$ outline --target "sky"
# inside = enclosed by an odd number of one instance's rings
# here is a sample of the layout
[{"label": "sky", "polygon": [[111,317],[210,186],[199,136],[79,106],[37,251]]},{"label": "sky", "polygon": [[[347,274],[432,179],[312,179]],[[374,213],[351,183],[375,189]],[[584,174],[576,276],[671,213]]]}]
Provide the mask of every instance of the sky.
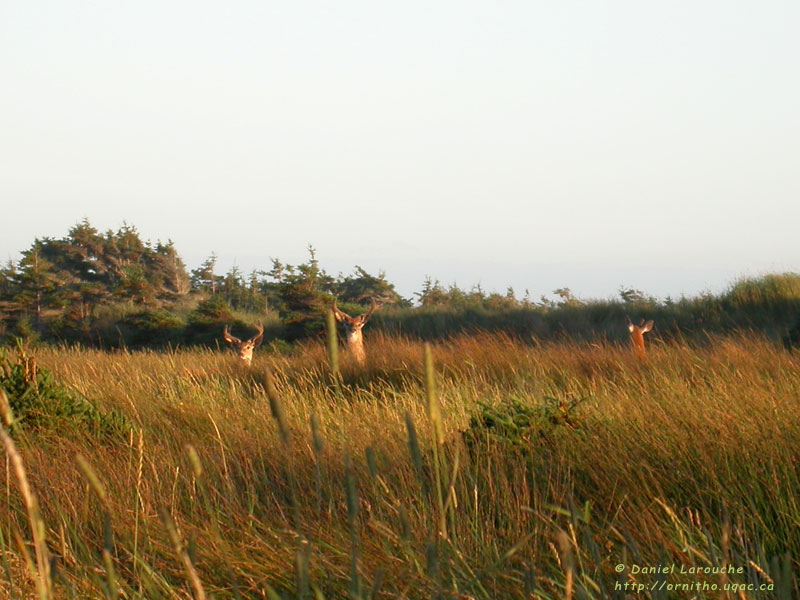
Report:
[{"label": "sky", "polygon": [[543,295],[565,286],[581,298],[613,298],[624,285],[661,297],[722,291],[738,277],[800,269],[800,4],[796,0],[663,2],[567,0],[395,2],[153,1],[0,1],[0,261],[14,260],[38,237],[62,237],[84,217],[101,231],[134,224],[144,239],[173,241],[190,270],[214,252],[220,269],[269,269],[272,257],[291,264],[306,262],[312,244],[322,267],[331,274],[381,270],[405,297],[421,289],[425,276],[462,287]]}]

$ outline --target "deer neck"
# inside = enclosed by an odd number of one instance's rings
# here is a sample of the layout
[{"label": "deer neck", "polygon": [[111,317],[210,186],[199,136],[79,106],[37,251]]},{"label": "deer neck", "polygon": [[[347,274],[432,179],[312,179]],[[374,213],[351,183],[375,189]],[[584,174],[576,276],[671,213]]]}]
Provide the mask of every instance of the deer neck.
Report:
[{"label": "deer neck", "polygon": [[646,354],[645,348],[644,335],[643,331],[638,328],[631,332],[631,338],[635,351],[640,357],[644,357]]},{"label": "deer neck", "polygon": [[366,355],[363,342],[363,337],[361,328],[347,328],[347,337],[346,335],[348,349],[359,364],[363,364],[366,359]]}]

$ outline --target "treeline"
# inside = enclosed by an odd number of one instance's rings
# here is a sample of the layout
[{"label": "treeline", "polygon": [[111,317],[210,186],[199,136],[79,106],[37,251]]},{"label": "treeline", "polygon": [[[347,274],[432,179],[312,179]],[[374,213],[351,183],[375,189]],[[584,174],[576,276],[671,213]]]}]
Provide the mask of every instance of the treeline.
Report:
[{"label": "treeline", "polygon": [[410,302],[400,297],[382,273],[374,276],[357,266],[353,275],[333,277],[321,269],[312,247],[307,263],[295,266],[274,259],[269,271],[256,270],[245,276],[236,266],[223,275],[216,272],[216,258],[213,254],[198,268],[189,273],[171,241],[153,243],[142,240],[135,227],[125,225],[117,231],[100,232],[86,220],[74,226],[62,239],[38,238],[17,263],[10,261],[0,272],[0,334],[47,340],[111,345],[157,343],[195,343],[209,340],[218,334],[215,326],[224,322],[252,323],[259,319],[271,326],[273,338],[280,336],[292,340],[308,336],[321,329],[321,317],[334,294],[344,307],[374,296],[382,304],[410,306]]},{"label": "treeline", "polygon": [[369,328],[428,339],[474,330],[502,331],[525,339],[544,339],[562,336],[616,339],[624,337],[626,318],[654,317],[660,336],[697,336],[712,332],[753,329],[790,341],[800,336],[800,274],[787,273],[740,281],[723,295],[659,300],[635,289],[620,289],[618,301],[579,300],[565,287],[554,291],[555,301],[544,297],[534,302],[527,293],[520,299],[510,287],[505,294],[487,293],[478,286],[468,290],[427,278],[413,300],[401,297],[382,272],[373,276],[357,265],[352,274],[333,276],[322,269],[312,247],[306,263],[291,266],[273,258],[269,269],[244,274],[236,267],[219,274],[214,253],[200,267],[189,272],[171,241],[166,243],[143,241],[135,227],[127,225],[101,233],[85,220],[71,228],[63,239],[37,238],[16,263],[11,261],[0,270],[0,338],[22,337],[26,339],[114,347],[134,347],[217,343],[223,323],[243,331],[260,320],[267,327],[266,339],[292,341],[321,333],[324,313],[335,295],[344,311],[359,313],[372,297],[382,305]]}]

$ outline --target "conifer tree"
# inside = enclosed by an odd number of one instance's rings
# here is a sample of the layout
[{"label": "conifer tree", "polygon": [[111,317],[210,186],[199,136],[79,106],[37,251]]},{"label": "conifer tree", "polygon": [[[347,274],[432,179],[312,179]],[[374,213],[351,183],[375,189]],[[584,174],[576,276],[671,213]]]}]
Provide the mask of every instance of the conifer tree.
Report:
[{"label": "conifer tree", "polygon": [[191,275],[191,282],[194,289],[207,291],[212,294],[216,294],[217,289],[217,277],[214,272],[216,267],[217,259],[216,253],[212,253],[203,263],[198,269],[192,270]]}]

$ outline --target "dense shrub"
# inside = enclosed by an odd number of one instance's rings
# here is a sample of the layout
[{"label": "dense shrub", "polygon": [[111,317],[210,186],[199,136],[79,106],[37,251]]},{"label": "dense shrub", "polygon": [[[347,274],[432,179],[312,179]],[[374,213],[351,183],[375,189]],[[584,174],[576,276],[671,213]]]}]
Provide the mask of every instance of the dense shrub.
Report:
[{"label": "dense shrub", "polygon": [[150,346],[154,345],[159,346],[165,345],[174,340],[179,339],[185,325],[182,319],[177,315],[166,310],[153,310],[129,314],[119,321],[118,327],[125,345],[131,347]]},{"label": "dense shrub", "polygon": [[210,325],[228,322],[234,319],[231,307],[225,300],[218,296],[212,296],[207,299],[200,302],[195,310],[189,315],[189,324],[194,326],[201,325]]},{"label": "dense shrub", "polygon": [[103,413],[88,401],[79,397],[72,391],[56,381],[51,371],[37,365],[34,357],[27,355],[21,343],[18,343],[16,353],[11,353],[0,347],[0,387],[5,391],[17,426],[28,428],[51,429],[61,432],[70,428],[88,430],[93,433],[115,435],[126,433],[130,428],[123,416],[114,412]]},{"label": "dense shrub", "polygon": [[225,300],[218,296],[212,296],[200,302],[196,308],[188,315],[188,322],[184,330],[182,338],[185,343],[212,346],[221,338],[224,324],[234,322],[234,317],[231,307]]},{"label": "dense shrub", "polygon": [[579,429],[579,420],[576,410],[583,399],[565,401],[550,397],[544,397],[542,401],[536,404],[528,404],[516,398],[512,398],[499,405],[479,404],[481,410],[470,418],[468,429],[462,432],[464,442],[474,459],[481,448],[517,451],[525,453],[534,445],[551,440],[565,431]]}]

